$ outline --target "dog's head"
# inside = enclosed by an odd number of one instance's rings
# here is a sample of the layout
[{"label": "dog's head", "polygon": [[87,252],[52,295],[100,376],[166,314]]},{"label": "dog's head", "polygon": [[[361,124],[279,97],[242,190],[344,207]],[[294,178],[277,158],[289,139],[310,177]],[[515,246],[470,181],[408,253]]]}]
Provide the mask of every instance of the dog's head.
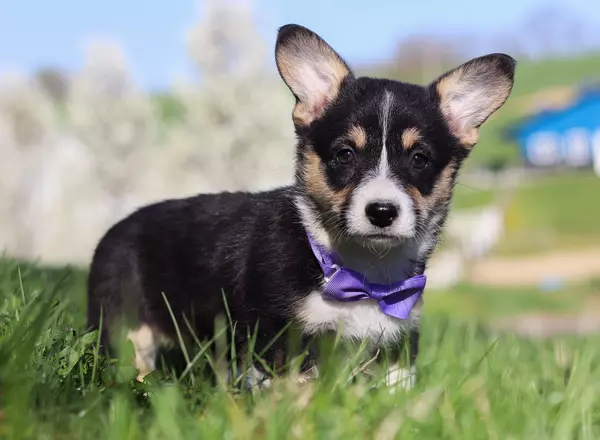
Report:
[{"label": "dog's head", "polygon": [[512,89],[516,60],[504,54],[492,54],[474,59],[444,74],[426,87],[396,81],[355,76],[344,60],[319,36],[302,26],[286,25],[279,29],[275,53],[279,74],[296,98],[293,119],[298,139],[297,182],[304,208],[331,237],[341,237],[370,245],[394,246],[410,238],[435,236],[445,219],[459,167],[477,141],[479,126],[504,104]]}]

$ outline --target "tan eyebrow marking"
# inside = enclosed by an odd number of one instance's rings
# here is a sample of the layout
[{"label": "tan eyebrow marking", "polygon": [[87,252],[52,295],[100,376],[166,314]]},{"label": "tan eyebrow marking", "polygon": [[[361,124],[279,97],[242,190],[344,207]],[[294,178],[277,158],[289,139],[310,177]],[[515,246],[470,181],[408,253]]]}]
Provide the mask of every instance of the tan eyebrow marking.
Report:
[{"label": "tan eyebrow marking", "polygon": [[421,138],[420,132],[416,127],[412,127],[403,131],[401,138],[402,144],[406,150],[412,148]]},{"label": "tan eyebrow marking", "polygon": [[367,138],[365,130],[361,126],[353,125],[348,132],[348,138],[354,142],[356,148],[361,149],[365,148],[367,142]]}]

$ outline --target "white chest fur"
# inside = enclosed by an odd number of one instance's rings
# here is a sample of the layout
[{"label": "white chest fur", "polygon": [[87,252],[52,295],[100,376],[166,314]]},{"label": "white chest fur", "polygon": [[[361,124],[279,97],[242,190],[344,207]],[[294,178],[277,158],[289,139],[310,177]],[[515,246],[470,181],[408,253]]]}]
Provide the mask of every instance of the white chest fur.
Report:
[{"label": "white chest fur", "polygon": [[[365,300],[353,302],[341,302],[333,300],[326,300],[322,297],[321,290],[314,290],[298,306],[296,317],[302,325],[305,334],[315,334],[339,331],[343,337],[361,341],[367,338],[378,345],[388,345],[396,343],[413,328],[418,326],[422,305],[422,298],[416,303],[408,319],[402,320],[385,315],[374,300]],[[352,241],[336,243],[336,253],[341,257],[343,265],[364,275],[372,283],[384,284],[412,276],[415,262],[420,261],[435,244],[434,240],[426,235],[420,235],[394,248],[378,250],[374,248],[364,246]],[[302,199],[297,199],[297,205],[305,226],[313,238],[328,248],[332,246],[329,234],[323,229],[312,211]]]},{"label": "white chest fur", "polygon": [[399,342],[400,338],[418,324],[422,303],[420,299],[413,309],[408,319],[404,320],[394,318],[384,314],[374,300],[365,300],[354,302],[341,302],[323,299],[320,291],[312,291],[299,309],[297,316],[301,323],[305,334],[316,334],[339,331],[343,337],[360,341],[367,339],[378,345],[389,345]]}]

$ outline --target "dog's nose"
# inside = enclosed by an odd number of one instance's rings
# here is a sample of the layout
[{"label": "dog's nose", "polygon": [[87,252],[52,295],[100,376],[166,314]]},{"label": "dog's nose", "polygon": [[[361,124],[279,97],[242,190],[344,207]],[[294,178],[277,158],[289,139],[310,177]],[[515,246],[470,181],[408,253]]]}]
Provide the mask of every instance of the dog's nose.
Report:
[{"label": "dog's nose", "polygon": [[398,208],[393,204],[385,202],[374,202],[376,203],[371,203],[366,206],[365,211],[367,217],[372,224],[378,227],[385,227],[390,226],[393,222],[398,216]]}]

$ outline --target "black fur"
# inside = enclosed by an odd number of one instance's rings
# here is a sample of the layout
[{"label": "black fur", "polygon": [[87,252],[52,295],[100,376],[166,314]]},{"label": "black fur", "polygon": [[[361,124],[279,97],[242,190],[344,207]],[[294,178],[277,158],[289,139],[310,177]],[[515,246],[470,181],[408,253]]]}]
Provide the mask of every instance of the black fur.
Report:
[{"label": "black fur", "polygon": [[201,339],[212,335],[215,315],[226,315],[224,293],[231,314],[240,329],[238,336],[244,340],[247,326],[252,334],[259,319],[259,329],[266,343],[293,317],[295,304],[301,296],[316,288],[322,276],[318,265],[311,252],[300,220],[291,199],[292,188],[283,188],[258,194],[242,193],[227,193],[215,195],[199,195],[188,199],[164,201],[144,207],[111,228],[99,244],[93,259],[89,280],[89,321],[97,328],[101,307],[107,329],[119,318],[136,319],[126,325],[133,328],[147,322],[171,338],[175,337],[174,324],[163,297],[163,293],[174,311],[179,326],[183,327],[183,315],[195,324],[196,335]]}]

